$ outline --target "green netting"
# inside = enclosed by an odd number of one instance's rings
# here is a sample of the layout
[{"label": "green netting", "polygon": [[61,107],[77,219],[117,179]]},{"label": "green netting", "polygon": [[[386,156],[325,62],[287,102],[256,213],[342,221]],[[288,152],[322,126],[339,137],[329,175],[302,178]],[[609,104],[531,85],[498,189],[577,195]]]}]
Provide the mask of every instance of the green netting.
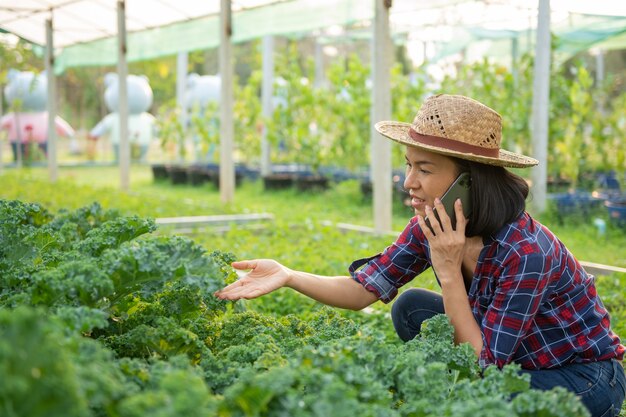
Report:
[{"label": "green netting", "polygon": [[[374,0],[335,0],[333,1],[320,1],[304,10],[300,2],[285,2],[240,12],[233,15],[233,42],[238,43],[268,35],[284,35],[296,33],[308,32],[333,25],[346,25],[365,20],[372,19],[374,11]],[[129,62],[145,60],[197,50],[213,48],[219,46],[219,15],[207,17],[127,35],[128,49],[127,58]],[[117,61],[117,38],[110,38],[64,48],[55,61],[55,73],[62,73],[66,68],[80,66],[96,66],[115,65]]]},{"label": "green netting", "polygon": [[604,16],[582,15],[574,15],[571,19],[571,25],[558,28],[555,32],[561,41],[556,48],[561,53],[572,55],[590,48],[604,44],[603,47],[611,46],[611,49],[621,49],[626,48],[626,38],[623,36],[626,32],[626,16]]},{"label": "green netting", "polygon": [[[551,28],[552,33],[558,38],[554,59],[557,65],[563,62],[577,53],[593,48],[612,49],[626,49],[626,16],[608,16],[572,14],[566,23]],[[510,59],[513,54],[512,40],[517,39],[517,49],[519,54],[529,51],[534,47],[536,34],[534,29],[517,31],[507,30],[494,30],[476,27],[469,28],[459,28],[457,35],[453,40],[442,45],[433,61],[439,60],[467,49],[482,41],[490,41],[489,53],[490,57],[501,61]]]},{"label": "green netting", "polygon": [[[306,33],[333,25],[347,25],[372,19],[374,14],[374,0],[321,0],[313,4],[307,2],[305,7],[301,1],[289,1],[239,12],[233,15],[233,42],[238,43],[269,35],[293,35]],[[206,17],[140,32],[128,33],[128,51],[127,58],[129,62],[145,60],[186,52],[219,47],[219,16]],[[558,40],[555,58],[557,64],[577,53],[595,47],[607,49],[626,49],[626,16],[604,16],[572,14],[566,23],[551,27]],[[481,42],[490,41],[489,56],[503,61],[510,60],[513,53],[512,39],[517,39],[517,49],[519,53],[530,51],[535,41],[534,30],[491,30],[479,27],[458,27],[452,40],[441,44],[434,61],[471,48]],[[116,37],[65,47],[55,59],[55,73],[61,73],[69,67],[115,65],[117,61],[117,42]],[[467,0],[439,0],[447,6]],[[396,32],[394,38],[397,42],[400,38]],[[403,28],[405,34],[409,29]]]}]

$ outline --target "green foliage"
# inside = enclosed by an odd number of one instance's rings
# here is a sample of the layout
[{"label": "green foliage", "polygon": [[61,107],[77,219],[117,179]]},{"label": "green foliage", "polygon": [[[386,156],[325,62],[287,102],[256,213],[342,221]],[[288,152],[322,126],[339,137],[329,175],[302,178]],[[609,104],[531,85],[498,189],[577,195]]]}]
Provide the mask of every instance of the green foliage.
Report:
[{"label": "green foliage", "polygon": [[614,332],[621,337],[623,342],[626,332],[626,306],[623,301],[626,296],[626,274],[615,273],[610,275],[599,277],[596,282],[597,286],[597,290],[600,295],[605,306],[610,313],[611,323],[611,327]]},{"label": "green foliage", "polygon": [[[501,371],[496,368],[487,369],[483,378],[478,374],[474,353],[463,346],[455,346],[451,340],[452,328],[445,316],[438,316],[428,322],[430,331],[422,334],[415,342],[402,345],[390,343],[379,337],[359,334],[337,338],[318,346],[307,346],[290,357],[285,365],[271,368],[264,372],[246,370],[224,393],[224,400],[219,406],[219,416],[269,416],[292,415],[317,416],[329,415],[404,416],[470,416],[478,414],[501,416],[525,416],[537,411],[538,415],[555,416],[567,415],[584,416],[589,415],[574,395],[557,389],[549,392],[537,401],[538,394],[529,389],[528,377],[519,376],[517,366],[507,366]],[[451,355],[461,359],[470,367],[456,370],[448,367]]]},{"label": "green foliage", "polygon": [[593,118],[597,117],[595,111],[591,88],[593,83],[591,76],[585,68],[579,67],[576,72],[575,79],[571,84],[568,95],[570,112],[569,117],[556,119],[560,126],[561,134],[559,139],[556,143],[554,157],[558,162],[558,172],[573,181],[572,186],[576,185],[583,160],[582,155],[587,154],[585,148],[591,141],[591,123]]},{"label": "green foliage", "polygon": [[[471,347],[452,344],[452,329],[443,315],[426,323],[421,338],[400,345],[384,312],[387,306],[376,306],[373,315],[321,307],[287,289],[261,298],[233,304],[212,297],[212,292],[237,278],[229,265],[235,256],[224,252],[209,253],[191,240],[179,237],[136,235],[136,219],[102,209],[92,205],[54,215],[37,205],[3,201],[0,207],[9,207],[0,218],[1,238],[22,245],[35,255],[11,263],[12,273],[0,269],[0,277],[13,276],[10,290],[2,280],[0,302],[8,312],[19,304],[36,305],[55,326],[54,337],[40,336],[67,350],[71,363],[93,363],[95,367],[83,366],[67,390],[90,385],[79,378],[101,385],[66,395],[86,405],[85,415],[105,416],[164,415],[331,415],[359,412],[365,415],[411,416],[428,415],[583,415],[578,400],[564,392],[537,393],[528,389],[528,380],[518,376],[516,367],[488,368],[481,377]],[[297,228],[287,224],[315,212],[322,203],[301,195],[298,203],[304,213],[293,213],[263,232],[233,228],[225,234],[201,233],[205,247],[233,249],[242,258],[256,255],[276,257],[290,266],[329,275],[343,274],[349,261],[376,252],[389,241],[389,237],[368,237],[354,233],[344,233],[310,220],[299,220]],[[621,328],[621,291],[605,299],[617,329]],[[96,235],[100,237],[86,248],[103,248],[98,256],[80,255],[76,248]],[[342,208],[344,214],[359,207],[346,188],[333,196],[353,203]],[[597,288],[604,297],[622,284],[600,278]],[[83,340],[96,347],[74,350],[71,340]],[[105,231],[126,233],[127,239],[112,239]],[[588,233],[582,230],[581,248],[588,251]],[[39,390],[39,381],[27,380],[28,390]],[[249,187],[250,200],[264,198]],[[419,285],[436,285],[420,276]],[[290,193],[284,194],[280,204],[289,203]],[[193,202],[195,189],[188,189],[188,198]],[[198,405],[192,410],[185,408],[192,401]]]},{"label": "green foliage", "polygon": [[122,400],[117,408],[120,417],[142,417],[146,416],[167,417],[185,416],[196,417],[210,417],[215,415],[216,400],[211,396],[208,388],[204,381],[198,368],[190,365],[187,359],[183,357],[175,357],[167,362],[160,361],[151,365],[146,371],[149,376],[142,391],[136,395],[127,397]]},{"label": "green foliage", "polygon": [[368,64],[363,62],[355,53],[343,59],[335,62],[329,69],[327,73],[329,84],[326,108],[327,115],[325,119],[328,126],[334,137],[331,144],[332,160],[333,164],[352,170],[368,166],[370,158],[370,135],[371,89],[366,85],[371,72]]},{"label": "green foliage", "polygon": [[245,84],[235,83],[233,109],[234,131],[235,144],[239,161],[258,166],[261,154],[261,143],[260,139],[262,132],[262,110],[260,96],[263,73],[259,70],[253,70]]},{"label": "green foliage", "polygon": [[43,61],[35,54],[33,45],[19,38],[15,44],[10,44],[4,37],[0,37],[0,62],[2,62],[2,66],[0,66],[0,85],[5,84],[7,75],[9,69],[14,69],[24,71],[41,71],[43,68]]},{"label": "green foliage", "polygon": [[185,128],[183,125],[181,115],[181,108],[177,106],[172,99],[158,108],[156,119],[156,126],[160,140],[161,146],[170,160],[180,162],[184,161],[187,154]]},{"label": "green foliage", "polygon": [[[617,178],[624,178],[626,171],[626,148],[624,145],[624,139],[626,136],[626,118],[623,111],[626,106],[626,93],[622,93],[611,101],[611,107],[606,119],[606,125],[603,124],[597,131],[603,132],[605,140],[602,148],[597,150],[606,160],[606,168],[615,169]],[[621,183],[622,190],[626,189],[626,184]],[[598,146],[594,143],[589,146]]]},{"label": "green foliage", "polygon": [[90,407],[98,408],[123,396],[126,389],[125,382],[113,359],[113,355],[94,341],[74,335],[66,336],[62,325],[42,311],[24,307],[12,310],[0,307],[0,367],[3,376],[0,380],[0,409],[6,417],[31,416],[88,416]]},{"label": "green foliage", "polygon": [[196,150],[195,160],[205,161],[204,155],[212,155],[212,162],[219,163],[219,152],[220,122],[219,107],[218,103],[209,102],[206,107],[201,109],[197,107],[192,108],[188,116],[190,120],[188,134],[193,140]]},{"label": "green foliage", "polygon": [[307,164],[315,171],[322,165],[328,162],[334,139],[327,127],[324,120],[327,113],[324,92],[314,87],[312,83],[314,69],[312,60],[308,60],[302,67],[298,61],[296,43],[290,43],[286,54],[278,57],[276,76],[284,79],[284,85],[279,85],[275,94],[285,102],[276,106],[271,120],[266,121],[268,128],[268,139],[275,149],[275,153],[272,158],[274,162]]}]

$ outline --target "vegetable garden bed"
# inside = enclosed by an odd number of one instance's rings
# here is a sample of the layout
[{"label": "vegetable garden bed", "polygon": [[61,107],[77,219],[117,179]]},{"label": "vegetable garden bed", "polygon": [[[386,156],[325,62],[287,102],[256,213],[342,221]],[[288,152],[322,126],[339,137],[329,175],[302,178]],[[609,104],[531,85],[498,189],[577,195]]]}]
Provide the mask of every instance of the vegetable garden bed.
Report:
[{"label": "vegetable garden bed", "polygon": [[330,308],[279,317],[258,313],[238,304],[217,299],[212,293],[237,278],[229,264],[234,255],[217,251],[210,253],[187,238],[151,236],[156,227],[152,220],[105,210],[96,204],[53,215],[39,205],[0,200],[0,237],[2,241],[0,263],[0,365],[4,372],[0,389],[4,414],[8,416],[245,416],[354,416],[475,415],[479,413],[507,416],[586,416],[586,411],[574,395],[558,388],[546,393],[530,390],[528,380],[517,375],[517,367],[489,368],[482,375],[470,345],[454,346],[452,328],[444,315],[429,320],[421,337],[404,345],[376,331],[377,320],[366,317],[357,322]]},{"label": "vegetable garden bed", "polygon": [[[210,296],[212,290],[237,277],[226,264],[233,254],[238,258],[273,257],[294,268],[328,275],[345,274],[349,261],[378,252],[393,238],[389,236],[370,236],[321,224],[323,219],[367,225],[368,205],[361,200],[357,182],[328,190],[325,195],[308,195],[293,190],[267,194],[260,183],[244,183],[233,206],[221,206],[217,190],[153,185],[150,174],[136,175],[132,193],[125,194],[108,187],[79,185],[102,178],[102,173],[75,176],[52,186],[34,171],[25,174],[5,173],[0,197],[46,202],[56,215],[17,202],[18,209],[5,210],[0,225],[2,236],[0,315],[0,360],[9,378],[0,380],[0,398],[14,398],[9,415],[179,416],[352,415],[356,412],[365,415],[539,415],[541,407],[547,407],[546,415],[577,415],[576,401],[560,393],[546,394],[527,391],[516,404],[504,400],[511,391],[524,385],[511,371],[479,377],[464,348],[451,345],[448,324],[438,321],[426,338],[404,346],[398,342],[387,314],[389,305],[374,304],[372,314],[329,309],[286,289],[255,300],[222,304]],[[247,230],[243,224],[221,233],[197,232],[192,239],[148,233],[154,224],[132,213],[157,217],[247,212],[273,212],[275,220],[271,228]],[[624,238],[622,230],[609,226],[605,235],[590,244],[594,226],[569,222],[554,225],[559,235],[573,251],[597,262],[622,266]],[[598,278],[598,290],[611,315],[616,333],[626,335],[625,275],[615,274]],[[413,284],[437,289],[431,273],[417,278]],[[113,212],[85,203],[100,198]],[[404,211],[394,219],[396,229],[407,219]],[[99,278],[101,285],[88,285],[90,273]],[[329,198],[339,204],[337,213],[327,205]],[[49,399],[45,410],[36,408],[44,397]]]}]

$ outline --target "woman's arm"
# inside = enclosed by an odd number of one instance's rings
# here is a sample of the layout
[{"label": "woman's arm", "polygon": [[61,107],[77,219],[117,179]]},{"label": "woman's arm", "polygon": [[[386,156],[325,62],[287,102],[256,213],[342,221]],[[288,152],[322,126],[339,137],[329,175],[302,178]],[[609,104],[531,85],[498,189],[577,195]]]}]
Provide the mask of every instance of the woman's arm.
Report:
[{"label": "woman's arm", "polygon": [[463,276],[446,280],[440,279],[442,283],[442,294],[445,312],[455,330],[454,338],[456,343],[469,343],[473,348],[477,357],[480,357],[483,347],[482,332],[474,317],[469,303],[468,296],[463,283]]},{"label": "woman's arm", "polygon": [[359,310],[368,306],[377,300],[377,296],[349,277],[345,276],[334,277],[322,276],[290,269],[273,260],[267,259],[234,262],[232,266],[237,269],[252,269],[248,273],[234,283],[215,293],[218,298],[230,300],[249,299],[258,297],[283,287],[289,287],[307,296],[327,305],[354,310]]},{"label": "woman's arm", "polygon": [[372,292],[365,289],[362,285],[351,278],[346,276],[334,277],[326,277],[299,271],[293,271],[292,279],[287,286],[322,303],[337,307],[354,310],[360,310],[370,305],[378,300],[377,296]]},{"label": "woman's arm", "polygon": [[[460,200],[455,201],[455,208],[457,221],[455,230],[452,227],[451,222],[440,200],[436,198],[435,206],[440,216],[440,222],[431,222],[435,234],[429,228],[422,217],[418,215],[418,222],[430,244],[432,265],[441,284],[445,312],[455,330],[455,343],[469,343],[479,358],[483,347],[482,332],[475,320],[470,307],[467,293],[465,289],[461,268],[466,244],[465,229],[467,221],[463,215],[462,204]],[[435,218],[432,209],[426,206],[426,214],[431,218]]]}]

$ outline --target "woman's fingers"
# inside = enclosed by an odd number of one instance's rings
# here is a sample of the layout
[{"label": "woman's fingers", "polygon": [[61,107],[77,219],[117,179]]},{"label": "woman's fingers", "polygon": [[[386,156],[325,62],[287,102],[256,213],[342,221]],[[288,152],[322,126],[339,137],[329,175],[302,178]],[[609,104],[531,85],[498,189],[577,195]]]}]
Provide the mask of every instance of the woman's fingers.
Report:
[{"label": "woman's fingers", "polygon": [[255,260],[243,260],[241,261],[235,261],[231,263],[231,266],[235,269],[240,270],[251,269],[255,269],[257,266],[257,261]]},{"label": "woman's fingers", "polygon": [[215,297],[228,300],[237,300],[243,298],[254,298],[268,293],[283,286],[286,279],[286,275],[285,268],[275,261],[266,259],[249,260],[235,261],[230,264],[235,270],[250,270],[246,273],[239,273],[243,276],[238,280],[220,290],[213,293]]},{"label": "woman's fingers", "polygon": [[465,228],[467,224],[468,220],[469,219],[466,219],[463,212],[463,208],[461,199],[460,198],[455,201],[454,209],[455,207],[456,221],[456,231],[464,235],[465,235]]},{"label": "woman's fingers", "polygon": [[239,287],[234,287],[227,291],[220,291],[216,296],[219,298],[227,300],[234,301],[244,298],[249,299],[256,298],[268,292],[265,291],[259,286],[251,282],[246,283],[242,283]]},{"label": "woman's fingers", "polygon": [[[238,280],[219,290],[213,294],[221,298],[226,295],[235,290],[242,287],[245,283],[245,276]],[[253,261],[244,260],[242,261],[235,261],[230,264],[234,269],[241,270],[254,269],[257,265],[257,261],[253,260]]]},{"label": "woman's fingers", "polygon": [[225,287],[220,290],[215,292],[215,294],[218,294],[234,290],[235,289],[242,287],[244,284],[243,278],[240,279]]},{"label": "woman's fingers", "polygon": [[250,290],[251,288],[249,284],[247,286],[243,279],[237,281],[220,290],[215,293],[216,296],[223,299],[232,299],[233,296],[237,296]]},{"label": "woman's fingers", "polygon": [[451,222],[450,218],[447,213],[443,204],[439,198],[435,198],[434,205],[437,211],[439,218],[440,227],[442,231],[451,229]]},{"label": "woman's fingers", "polygon": [[435,212],[429,205],[425,205],[425,213],[430,225],[431,231],[433,235],[437,235],[441,233],[443,229],[438,217],[438,211],[436,215]]}]

